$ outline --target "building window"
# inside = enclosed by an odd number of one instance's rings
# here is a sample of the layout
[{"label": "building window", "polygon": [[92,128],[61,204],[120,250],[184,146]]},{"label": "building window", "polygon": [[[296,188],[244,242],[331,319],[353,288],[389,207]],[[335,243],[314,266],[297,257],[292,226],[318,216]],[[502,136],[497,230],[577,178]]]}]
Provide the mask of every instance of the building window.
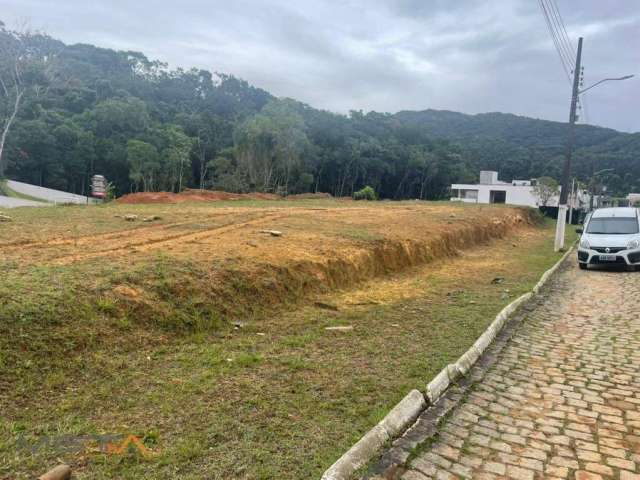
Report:
[{"label": "building window", "polygon": [[460,196],[465,199],[476,200],[477,200],[478,196],[478,190],[461,190],[461,194]]}]

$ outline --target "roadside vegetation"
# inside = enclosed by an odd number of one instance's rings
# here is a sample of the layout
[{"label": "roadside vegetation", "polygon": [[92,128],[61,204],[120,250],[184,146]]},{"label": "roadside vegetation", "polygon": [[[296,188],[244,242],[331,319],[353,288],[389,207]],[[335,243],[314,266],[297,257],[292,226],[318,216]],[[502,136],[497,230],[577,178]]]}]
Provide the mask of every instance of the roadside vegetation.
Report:
[{"label": "roadside vegetation", "polygon": [[[71,464],[78,479],[201,478],[226,479],[315,478],[411,388],[422,388],[435,373],[465,350],[506,303],[530,288],[559,255],[552,253],[552,226],[521,209],[409,202],[396,204],[324,201],[276,202],[244,201],[179,205],[120,205],[13,210],[14,220],[0,230],[0,412],[0,478],[33,478],[61,459]],[[126,454],[108,454],[99,440],[88,441],[86,435],[122,435],[135,434],[148,449],[147,457],[130,448]],[[153,223],[140,221],[151,214],[161,217]],[[138,214],[137,221],[124,221],[124,214]],[[281,231],[280,238],[262,231]],[[432,249],[426,256],[420,242]]]},{"label": "roadside vegetation", "polygon": [[353,193],[353,200],[367,200],[372,201],[377,199],[377,195],[374,189],[368,185],[363,188]]}]

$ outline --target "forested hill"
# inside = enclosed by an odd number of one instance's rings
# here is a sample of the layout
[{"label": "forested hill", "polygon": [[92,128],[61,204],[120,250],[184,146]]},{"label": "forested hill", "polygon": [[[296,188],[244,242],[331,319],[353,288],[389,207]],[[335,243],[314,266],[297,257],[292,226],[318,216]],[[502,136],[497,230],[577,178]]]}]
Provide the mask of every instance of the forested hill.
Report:
[{"label": "forested hill", "polygon": [[[403,111],[396,114],[396,118],[407,124],[416,124],[428,129],[432,136],[453,139],[468,139],[485,137],[498,138],[519,145],[527,147],[556,147],[565,143],[566,137],[566,124],[497,112],[469,115],[456,112],[437,110],[427,110],[423,111]],[[576,132],[576,147],[588,147],[600,144],[618,136],[621,133],[615,130],[587,125],[579,125]]]},{"label": "forested hill", "polygon": [[[447,139],[460,147],[464,153],[464,157],[474,165],[500,171],[505,179],[537,177],[547,175],[559,178],[561,165],[567,137],[567,124],[496,112],[471,115],[448,111],[428,110],[419,112],[407,111],[400,112],[395,115],[404,125],[411,125],[422,129],[434,138]],[[608,185],[611,192],[621,194],[640,190],[640,133],[628,134],[611,129],[581,124],[577,124],[575,137],[574,170],[578,178],[587,183],[595,172],[607,171],[598,176],[598,181]]]},{"label": "forested hill", "polygon": [[[444,198],[452,181],[476,181],[479,169],[500,170],[502,179],[559,176],[566,132],[566,124],[497,113],[473,115],[431,110],[391,114],[353,112],[344,116],[322,111],[290,99],[280,99],[233,76],[197,69],[172,71],[165,64],[147,59],[142,53],[109,50],[87,45],[67,45],[46,35],[15,33],[0,26],[0,136],[8,123],[5,145],[0,144],[0,176],[85,194],[91,174],[104,174],[115,186],[117,194],[146,190],[179,190],[189,187],[286,193],[322,191],[341,196],[370,184],[385,198]],[[610,169],[602,176],[612,192],[640,191],[640,134],[626,134],[603,128],[581,125],[577,129],[576,173],[586,182],[594,171]]]}]

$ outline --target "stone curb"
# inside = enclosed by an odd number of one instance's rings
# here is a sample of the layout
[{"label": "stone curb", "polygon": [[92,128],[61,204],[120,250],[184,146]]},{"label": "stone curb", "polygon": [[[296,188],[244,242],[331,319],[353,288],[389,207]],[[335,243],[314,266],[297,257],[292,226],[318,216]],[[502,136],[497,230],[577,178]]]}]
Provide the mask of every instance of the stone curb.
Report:
[{"label": "stone curb", "polygon": [[564,262],[572,252],[574,248],[572,245],[567,251],[551,268],[544,272],[540,279],[531,292],[524,294],[504,308],[485,331],[467,351],[458,360],[455,364],[451,364],[444,368],[426,387],[426,396],[430,404],[434,404],[448,387],[461,376],[466,374],[496,337],[510,316],[514,314],[522,305],[528,301],[539,292],[549,279]]},{"label": "stone curb", "polygon": [[531,291],[523,295],[508,305],[499,313],[491,324],[469,349],[460,357],[456,363],[447,365],[427,384],[424,396],[419,390],[413,390],[406,396],[386,415],[384,419],[368,432],[330,467],[322,475],[321,480],[348,480],[356,471],[364,466],[377,454],[384,444],[403,433],[411,426],[422,412],[436,403],[453,383],[462,376],[466,375],[496,337],[508,319],[525,303],[535,296],[573,251],[574,244],[567,251],[554,265],[543,274],[538,282]]},{"label": "stone curb", "polygon": [[352,474],[367,463],[382,447],[386,442],[404,432],[416,420],[419,415],[428,406],[421,391],[413,390],[402,399],[375,427],[368,432],[322,475],[322,480],[340,480],[349,478]]}]

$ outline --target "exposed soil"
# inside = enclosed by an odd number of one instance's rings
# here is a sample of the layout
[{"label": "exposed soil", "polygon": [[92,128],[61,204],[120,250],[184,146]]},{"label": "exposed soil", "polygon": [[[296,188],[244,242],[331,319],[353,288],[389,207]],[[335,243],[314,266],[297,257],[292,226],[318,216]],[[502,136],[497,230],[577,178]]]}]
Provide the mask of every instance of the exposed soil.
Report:
[{"label": "exposed soil", "polygon": [[[253,263],[287,266],[313,271],[313,275],[325,283],[344,286],[367,276],[398,270],[439,257],[455,254],[457,250],[507,234],[512,229],[532,222],[531,213],[526,210],[511,208],[461,208],[456,205],[401,204],[388,206],[366,205],[346,208],[335,202],[325,208],[298,206],[286,208],[254,207],[180,208],[152,223],[127,222],[118,213],[111,218],[107,210],[95,210],[97,214],[108,217],[109,225],[103,233],[94,233],[95,223],[103,224],[107,219],[99,217],[84,218],[71,229],[50,230],[43,236],[40,231],[27,232],[29,228],[38,231],[40,224],[27,226],[13,225],[24,237],[0,234],[0,260],[42,265],[67,265],[86,260],[108,257],[110,262],[136,263],[159,253],[186,260],[236,259]],[[281,231],[283,236],[273,237],[264,231]]]},{"label": "exposed soil", "polygon": [[[234,193],[222,191],[203,190],[195,189],[187,189],[181,193],[163,192],[143,192],[124,195],[116,200],[118,204],[172,204],[188,202],[205,202],[220,201],[243,200],[284,200],[309,200],[328,199],[333,198],[331,194],[322,192],[312,193],[295,194],[284,197],[276,194],[255,192],[249,193]],[[346,199],[351,200],[348,196]]]},{"label": "exposed soil", "polygon": [[[119,204],[150,204],[163,203],[170,204],[190,202],[226,201],[233,200],[279,200],[284,198],[275,194],[254,192],[245,194],[206,190],[188,189],[180,193],[164,192],[144,192],[128,194],[116,199]],[[318,198],[316,197],[306,197],[309,198]]]},{"label": "exposed soil", "polygon": [[[184,320],[175,320],[175,312],[193,308],[207,317],[235,318],[252,314],[260,309],[306,298],[312,294],[352,287],[360,282],[458,254],[462,250],[500,238],[537,222],[534,211],[521,208],[469,206],[446,203],[431,204],[422,202],[388,203],[359,203],[328,200],[309,203],[266,202],[258,206],[238,206],[195,204],[159,206],[114,205],[104,208],[59,210],[41,214],[44,218],[12,222],[10,229],[0,233],[0,263],[18,269],[15,273],[32,268],[63,269],[73,282],[78,281],[87,298],[98,297],[114,303],[114,309],[141,322],[148,321],[177,325]],[[141,219],[152,213],[160,219],[146,224]],[[123,218],[128,214],[138,214],[138,220],[130,223]]]}]

